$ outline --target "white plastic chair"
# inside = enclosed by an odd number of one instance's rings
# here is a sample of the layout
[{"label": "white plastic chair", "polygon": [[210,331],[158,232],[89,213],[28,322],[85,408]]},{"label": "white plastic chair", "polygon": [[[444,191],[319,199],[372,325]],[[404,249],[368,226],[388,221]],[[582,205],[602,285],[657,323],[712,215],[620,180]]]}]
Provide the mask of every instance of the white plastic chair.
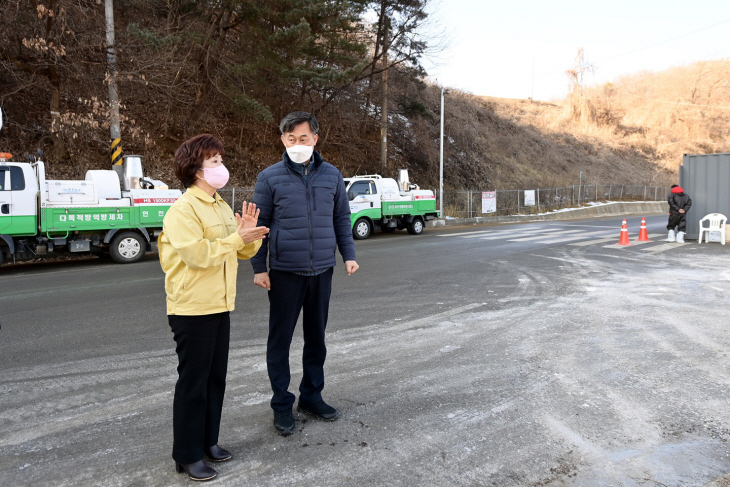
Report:
[{"label": "white plastic chair", "polygon": [[[725,230],[727,218],[725,215],[718,213],[712,213],[707,215],[699,221],[699,244],[701,244],[705,232],[708,232],[705,242],[709,242],[709,232],[716,231],[720,232],[722,246],[725,245]],[[703,227],[703,221],[709,221],[709,227]]]}]

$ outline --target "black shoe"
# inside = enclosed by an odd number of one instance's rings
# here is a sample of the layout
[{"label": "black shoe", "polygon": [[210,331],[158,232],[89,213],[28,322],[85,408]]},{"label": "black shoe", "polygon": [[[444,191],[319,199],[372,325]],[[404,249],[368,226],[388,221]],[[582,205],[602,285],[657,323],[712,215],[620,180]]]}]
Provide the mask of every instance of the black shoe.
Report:
[{"label": "black shoe", "polygon": [[224,462],[232,458],[232,453],[220,447],[216,444],[208,448],[206,448],[204,452],[210,461],[217,462]]},{"label": "black shoe", "polygon": [[300,399],[298,403],[297,411],[301,413],[309,414],[313,415],[319,419],[326,421],[334,421],[339,418],[340,412],[327,404],[322,400],[313,404],[304,402]]},{"label": "black shoe", "polygon": [[196,481],[206,481],[211,480],[217,476],[217,471],[207,465],[202,459],[198,461],[190,464],[182,464],[175,461],[177,474],[178,473],[186,472],[190,479]]},{"label": "black shoe", "polygon": [[286,411],[274,411],[274,426],[276,430],[279,434],[283,436],[287,436],[292,434],[294,430],[295,424],[291,409]]}]

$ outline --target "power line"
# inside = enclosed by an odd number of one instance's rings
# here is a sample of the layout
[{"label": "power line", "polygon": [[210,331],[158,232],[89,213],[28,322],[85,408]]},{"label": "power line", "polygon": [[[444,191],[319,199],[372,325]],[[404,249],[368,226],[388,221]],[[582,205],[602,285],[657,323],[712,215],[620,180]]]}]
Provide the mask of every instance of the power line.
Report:
[{"label": "power line", "polygon": [[602,59],[593,64],[600,63],[620,57],[638,52],[669,42],[680,39],[699,32],[730,22],[730,19],[727,19],[720,22],[713,24],[691,32],[683,34],[679,36],[664,40],[654,44],[640,48],[617,55]]},{"label": "power line", "polygon": [[[648,49],[658,46],[665,43],[680,39],[699,32],[713,28],[726,23],[730,22],[730,18],[729,18],[722,21],[687,33],[646,46],[629,51],[606,58],[591,64],[591,66],[595,66],[601,63]],[[538,74],[533,73],[532,78],[563,74],[565,73],[565,69],[559,72],[555,71],[545,72]],[[524,80],[528,77],[521,77],[509,80],[506,82],[515,82]]]}]

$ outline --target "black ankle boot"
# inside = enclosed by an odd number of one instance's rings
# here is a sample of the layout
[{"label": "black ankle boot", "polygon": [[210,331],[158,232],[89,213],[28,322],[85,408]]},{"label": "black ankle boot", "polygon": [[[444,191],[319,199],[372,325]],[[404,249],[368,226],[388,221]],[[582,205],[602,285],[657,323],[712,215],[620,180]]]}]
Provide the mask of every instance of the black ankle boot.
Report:
[{"label": "black ankle boot", "polygon": [[232,453],[222,448],[216,444],[212,446],[205,449],[204,452],[210,461],[217,462],[223,462],[228,460],[232,458]]},{"label": "black ankle boot", "polygon": [[182,464],[175,461],[177,474],[185,472],[191,480],[200,481],[205,481],[213,479],[217,476],[217,471],[207,465],[202,459],[198,461],[190,464]]}]

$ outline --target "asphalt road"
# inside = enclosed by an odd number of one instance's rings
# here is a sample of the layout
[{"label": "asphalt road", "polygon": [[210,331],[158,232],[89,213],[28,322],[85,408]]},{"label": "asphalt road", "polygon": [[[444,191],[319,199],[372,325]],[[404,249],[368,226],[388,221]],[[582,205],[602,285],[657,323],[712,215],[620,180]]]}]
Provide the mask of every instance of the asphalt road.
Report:
[{"label": "asphalt road", "polygon": [[[284,439],[273,432],[264,354],[268,306],[265,291],[253,286],[250,266],[240,263],[237,309],[232,315],[232,339],[228,385],[220,444],[234,451],[235,459],[219,466],[218,485],[411,486],[702,485],[730,471],[727,441],[730,437],[727,295],[730,291],[730,246],[662,243],[665,216],[646,218],[655,242],[617,247],[621,218],[431,229],[420,236],[378,234],[356,244],[361,271],[348,278],[341,264],[336,268],[329,326],[326,399],[344,413],[337,423],[310,422],[299,414],[296,434]],[[171,408],[177,361],[164,310],[163,275],[154,254],[137,264],[124,266],[92,260],[1,267],[0,280],[0,485],[154,486],[190,484],[184,476],[175,474],[171,457]],[[292,347],[293,391],[301,374],[301,332]],[[632,240],[637,236],[640,218],[628,218]]]}]

